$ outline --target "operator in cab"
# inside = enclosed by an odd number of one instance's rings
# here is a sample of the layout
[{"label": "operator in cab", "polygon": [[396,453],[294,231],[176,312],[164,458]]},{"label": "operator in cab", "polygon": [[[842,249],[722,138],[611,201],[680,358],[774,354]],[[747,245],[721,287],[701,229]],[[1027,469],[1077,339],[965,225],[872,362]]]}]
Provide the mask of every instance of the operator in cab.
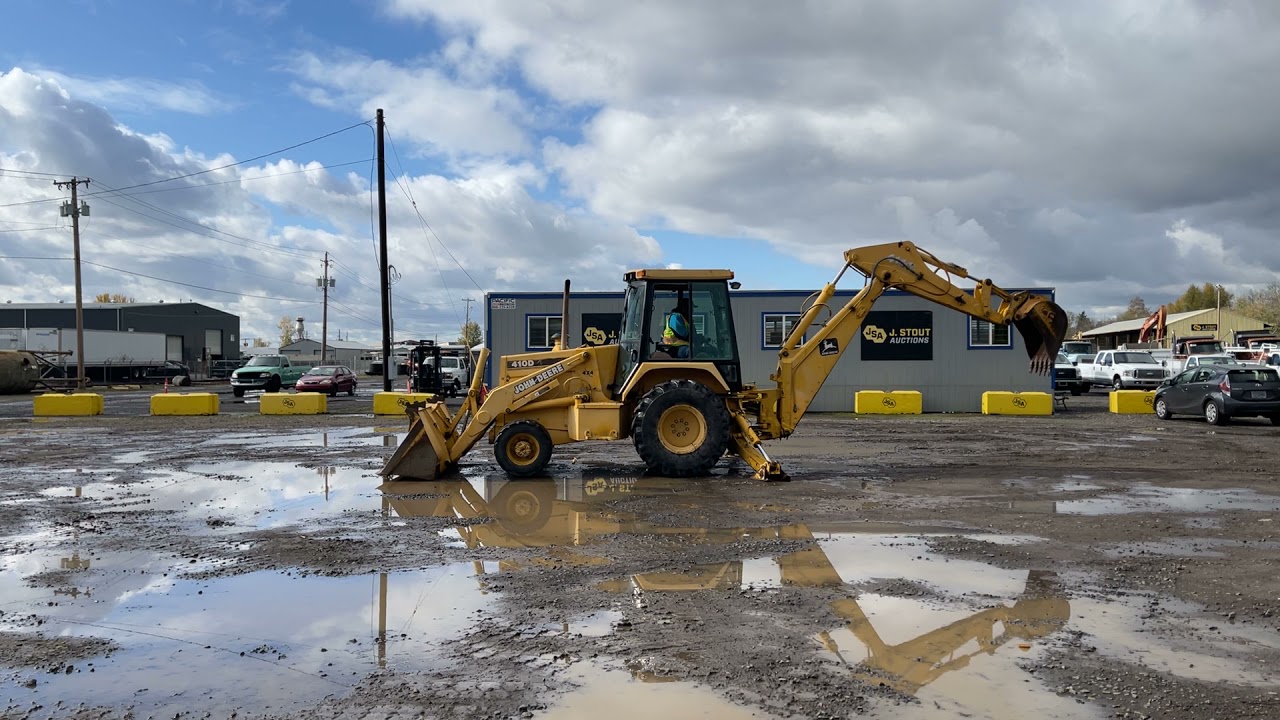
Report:
[{"label": "operator in cab", "polygon": [[678,305],[668,316],[664,329],[661,343],[657,344],[656,350],[671,358],[689,358],[691,354],[690,338],[691,334],[687,305]]}]

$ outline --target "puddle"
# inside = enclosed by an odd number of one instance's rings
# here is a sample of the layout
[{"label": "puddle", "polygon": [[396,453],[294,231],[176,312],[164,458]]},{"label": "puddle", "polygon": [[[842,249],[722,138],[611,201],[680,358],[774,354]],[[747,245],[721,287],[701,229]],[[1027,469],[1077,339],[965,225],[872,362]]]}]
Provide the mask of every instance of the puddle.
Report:
[{"label": "puddle", "polygon": [[375,490],[380,479],[373,471],[329,466],[307,468],[287,463],[251,462],[226,462],[190,465],[185,471],[158,471],[144,474],[150,479],[130,483],[100,482],[87,477],[84,485],[54,487],[42,492],[45,497],[78,498],[95,503],[94,511],[99,513],[126,512],[139,510],[181,513],[191,518],[206,521],[210,527],[269,528],[306,523],[321,517],[353,512],[375,512],[382,507],[382,496]]},{"label": "puddle", "polygon": [[612,720],[651,720],[655,718],[710,718],[730,720],[773,717],[756,708],[748,708],[733,704],[706,687],[684,682],[664,682],[665,678],[654,681],[643,676],[593,663],[577,663],[562,673],[560,677],[580,687],[537,716],[565,720],[595,720],[605,714]]},{"label": "puddle", "polygon": [[1098,652],[1154,670],[1193,680],[1265,687],[1280,687],[1280,676],[1251,655],[1259,650],[1273,653],[1280,648],[1280,635],[1264,628],[1229,624],[1223,618],[1205,619],[1191,604],[1164,597],[1159,598],[1158,607],[1148,604],[1145,597],[1104,601],[1084,599],[1073,600],[1071,627],[1089,634],[1089,644],[1097,646]]},{"label": "puddle", "polygon": [[1109,557],[1119,558],[1138,555],[1151,556],[1186,557],[1206,557],[1217,558],[1226,556],[1225,548],[1241,548],[1252,551],[1269,551],[1280,550],[1280,542],[1245,542],[1214,538],[1187,538],[1185,539],[1167,539],[1159,541],[1125,543],[1101,547],[1100,550]]},{"label": "puddle", "polygon": [[1087,499],[1055,502],[1055,511],[1060,514],[1087,515],[1103,515],[1158,512],[1196,512],[1230,510],[1280,511],[1280,496],[1264,495],[1251,490],[1235,489],[1199,489],[1169,488],[1140,484],[1132,488],[1126,493]]},{"label": "puddle", "polygon": [[[378,446],[397,446],[403,436],[404,428],[366,427],[332,428],[321,432],[279,433],[224,433],[199,443],[204,446],[225,446],[230,445],[242,447],[267,448],[345,447]],[[389,435],[384,433],[395,432]]]},{"label": "puddle", "polygon": [[[1,576],[0,597],[7,618],[36,608],[46,619],[41,631],[112,639],[120,648],[108,656],[77,660],[70,675],[39,671],[3,671],[16,680],[8,695],[20,707],[36,701],[48,708],[55,702],[133,708],[168,716],[197,710],[223,716],[266,708],[278,711],[308,707],[328,695],[345,692],[367,674],[384,669],[400,672],[428,671],[453,661],[436,654],[441,643],[465,633],[494,600],[483,588],[479,576],[497,570],[497,563],[464,563],[422,571],[337,578],[262,572],[208,581],[175,580],[156,574],[128,572],[120,576],[138,579],[129,584],[108,583],[74,595],[16,585],[17,571]],[[607,635],[615,615],[602,613],[571,620],[556,628],[587,635]],[[28,690],[19,683],[29,676],[38,676],[39,686]]]}]

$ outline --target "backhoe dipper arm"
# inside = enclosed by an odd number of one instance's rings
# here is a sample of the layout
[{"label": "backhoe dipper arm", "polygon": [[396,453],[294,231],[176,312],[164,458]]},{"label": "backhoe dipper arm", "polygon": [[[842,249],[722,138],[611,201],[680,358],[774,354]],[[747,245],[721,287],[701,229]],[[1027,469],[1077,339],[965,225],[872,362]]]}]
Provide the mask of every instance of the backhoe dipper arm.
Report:
[{"label": "backhoe dipper arm", "polygon": [[[951,276],[973,279],[963,267],[942,261],[907,241],[851,249],[844,253],[845,266],[834,281],[824,286],[785,341],[779,352],[779,362],[772,380],[777,383],[777,418],[760,417],[761,438],[791,435],[837,363],[862,326],[874,302],[888,289],[897,288],[996,325],[1014,324],[1024,338],[1033,373],[1049,374],[1066,332],[1066,313],[1048,298],[1023,291],[1011,293],[996,286],[988,279],[976,281],[971,294],[951,282]],[[829,304],[836,291],[836,284],[850,267],[869,278],[863,289],[810,334],[821,312],[830,310]],[[760,407],[762,417],[774,403],[764,402]]]}]

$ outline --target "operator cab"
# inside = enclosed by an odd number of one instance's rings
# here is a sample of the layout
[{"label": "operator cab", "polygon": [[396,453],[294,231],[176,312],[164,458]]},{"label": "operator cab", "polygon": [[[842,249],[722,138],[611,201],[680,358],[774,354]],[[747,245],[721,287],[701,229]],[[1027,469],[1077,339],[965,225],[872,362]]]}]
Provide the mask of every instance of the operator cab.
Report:
[{"label": "operator cab", "polygon": [[642,362],[685,363],[713,363],[733,391],[740,390],[742,384],[737,342],[730,303],[729,282],[734,277],[731,270],[652,269],[627,272],[622,324],[620,329],[617,382],[613,389],[615,398]]}]

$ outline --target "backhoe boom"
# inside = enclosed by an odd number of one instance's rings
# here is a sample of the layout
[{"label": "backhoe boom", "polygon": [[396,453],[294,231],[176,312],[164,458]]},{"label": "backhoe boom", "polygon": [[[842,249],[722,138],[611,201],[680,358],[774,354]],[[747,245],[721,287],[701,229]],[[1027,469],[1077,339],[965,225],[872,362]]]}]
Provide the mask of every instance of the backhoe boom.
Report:
[{"label": "backhoe boom", "polygon": [[[952,283],[951,276],[973,279],[963,267],[942,261],[907,241],[851,249],[844,253],[845,266],[835,280],[823,287],[781,346],[776,372],[770,377],[777,385],[776,390],[763,390],[758,433],[763,440],[792,434],[842,355],[847,351],[877,299],[886,291],[895,288],[997,325],[1015,324],[1024,339],[1033,373],[1051,373],[1054,360],[1066,332],[1066,313],[1048,298],[1024,291],[1010,292],[997,287],[988,279],[976,281],[971,293]],[[822,311],[832,312],[829,305],[841,276],[851,267],[868,279],[862,289],[824,323],[816,324]],[[776,418],[770,410],[776,406]]]}]

